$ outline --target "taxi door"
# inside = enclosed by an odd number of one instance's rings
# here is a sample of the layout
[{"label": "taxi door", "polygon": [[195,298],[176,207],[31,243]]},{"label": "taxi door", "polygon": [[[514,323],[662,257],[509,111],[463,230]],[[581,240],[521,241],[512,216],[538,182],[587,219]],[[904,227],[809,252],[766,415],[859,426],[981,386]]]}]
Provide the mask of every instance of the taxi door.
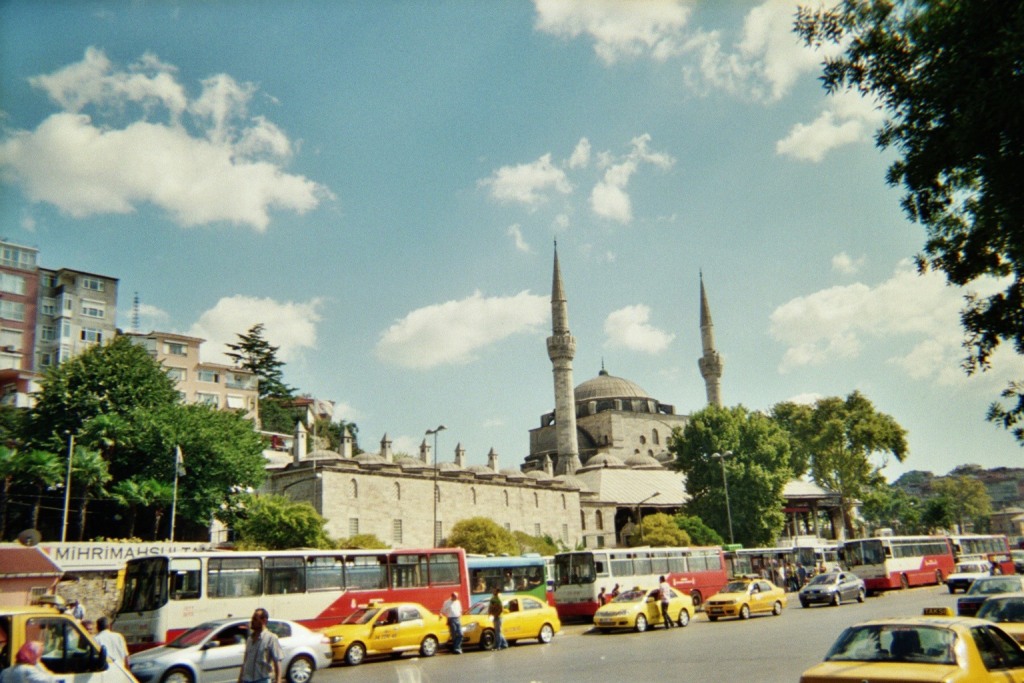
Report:
[{"label": "taxi door", "polygon": [[399,623],[397,631],[396,643],[391,647],[396,648],[418,648],[422,639],[426,634],[424,618],[417,608],[409,606],[403,606],[398,609]]},{"label": "taxi door", "polygon": [[663,620],[660,607],[660,602],[658,596],[658,591],[653,591],[647,596],[645,603],[646,613],[648,624],[653,625],[661,624]]},{"label": "taxi door", "polygon": [[755,581],[752,587],[750,606],[751,612],[761,612],[770,611],[773,601],[770,592],[770,586],[766,582],[760,581]]},{"label": "taxi door", "polygon": [[[43,616],[30,616],[25,619],[21,642],[14,643],[19,647],[27,640],[36,640],[43,643],[43,655],[40,661],[44,668],[53,674],[54,683],[133,683],[136,679],[118,662],[113,662],[101,655],[101,650],[77,621],[63,615],[47,615]],[[12,647],[11,652],[17,651]]]},{"label": "taxi door", "polygon": [[519,599],[511,599],[506,604],[502,621],[502,632],[507,640],[512,640],[524,637],[524,617]]},{"label": "taxi door", "polygon": [[368,649],[372,651],[388,651],[398,647],[400,626],[397,607],[382,611],[375,621],[369,638]]}]

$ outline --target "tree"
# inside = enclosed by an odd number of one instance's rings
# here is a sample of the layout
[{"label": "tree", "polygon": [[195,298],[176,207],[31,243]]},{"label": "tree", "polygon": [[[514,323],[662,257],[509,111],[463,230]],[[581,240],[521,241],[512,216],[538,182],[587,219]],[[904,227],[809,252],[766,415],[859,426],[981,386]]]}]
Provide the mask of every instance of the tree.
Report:
[{"label": "tree", "polygon": [[265,327],[263,323],[258,323],[250,328],[245,334],[237,334],[239,342],[227,344],[229,351],[226,355],[234,361],[236,365],[254,373],[259,381],[259,396],[261,400],[267,398],[287,399],[293,397],[295,391],[284,383],[282,370],[284,363],[278,359],[277,354],[280,347],[271,345],[264,337]]},{"label": "tree", "polygon": [[6,535],[8,516],[8,506],[11,487],[18,469],[16,461],[18,454],[17,450],[0,444],[0,539],[4,539]]},{"label": "tree", "polygon": [[876,411],[872,403],[857,390],[844,399],[837,397],[820,399],[812,406],[799,406],[789,403],[777,405],[772,411],[787,414],[786,423],[797,459],[802,459],[809,463],[811,475],[816,483],[838,494],[845,527],[849,537],[855,537],[853,504],[869,490],[884,481],[880,473],[887,461],[876,464],[871,461],[871,456],[877,453],[893,455],[900,463],[906,458],[907,450],[905,431],[891,416]]},{"label": "tree", "polygon": [[519,549],[518,554],[535,553],[544,556],[551,556],[563,550],[549,537],[542,537],[532,536],[522,531],[514,531],[513,535],[518,545]]},{"label": "tree", "polygon": [[77,529],[77,541],[84,541],[87,510],[90,499],[101,496],[105,493],[105,486],[111,479],[107,462],[102,457],[98,451],[90,450],[79,446],[74,449],[71,470],[71,486],[74,496],[78,502]]},{"label": "tree", "polygon": [[331,548],[335,546],[324,530],[325,520],[309,503],[298,503],[282,496],[272,495],[250,496],[244,514],[240,516],[234,528],[241,547],[277,550],[300,547]]},{"label": "tree", "polygon": [[655,513],[642,518],[641,523],[627,539],[630,546],[672,547],[689,545],[691,540],[689,535],[677,525],[673,517],[664,513]]},{"label": "tree", "polygon": [[15,481],[34,491],[34,502],[31,515],[31,528],[39,528],[39,517],[43,494],[46,489],[55,487],[63,482],[65,475],[65,468],[66,458],[62,458],[54,453],[43,450],[35,449],[20,455],[16,460],[16,470],[14,476]]},{"label": "tree", "polygon": [[677,527],[687,533],[690,539],[690,543],[698,546],[723,545],[724,541],[720,534],[706,524],[700,517],[693,515],[678,514],[674,518]]},{"label": "tree", "polygon": [[[731,511],[735,541],[751,547],[770,545],[775,541],[784,526],[782,490],[791,477],[790,464],[790,445],[788,435],[768,416],[739,406],[728,408],[709,406],[691,416],[685,428],[674,432],[669,447],[675,458],[673,466],[685,474],[687,491],[691,497],[685,508],[687,514],[698,516],[724,537],[729,537],[728,515]],[[731,497],[727,507],[723,481],[723,461]],[[733,453],[723,459],[715,458],[713,453]]]},{"label": "tree", "polygon": [[[832,9],[800,8],[795,29],[809,46],[842,45],[842,54],[826,60],[822,79],[828,93],[853,88],[878,102],[888,118],[875,135],[879,149],[895,147],[899,154],[888,170],[887,181],[906,190],[901,203],[908,217],[924,226],[928,236],[917,264],[922,273],[930,268],[943,272],[951,285],[965,286],[986,275],[996,279],[1003,288],[990,295],[968,294],[961,318],[968,354],[963,365],[968,374],[987,369],[994,351],[1005,340],[1019,354],[1024,354],[1024,203],[1020,188],[1024,173],[1024,89],[1021,74],[1020,46],[1024,40],[1024,4],[991,0],[966,0],[959,2],[894,2],[890,0],[846,0]],[[1009,404],[992,403],[987,418],[1008,429],[1024,444],[1024,382],[1010,382],[1001,395]]]},{"label": "tree", "polygon": [[358,534],[347,538],[338,540],[335,544],[337,548],[344,549],[385,549],[391,547],[373,534]]},{"label": "tree", "polygon": [[517,542],[512,533],[489,518],[483,517],[475,517],[461,520],[454,525],[447,539],[447,544],[454,547],[463,547],[467,553],[485,554],[517,554],[519,549]]},{"label": "tree", "polygon": [[861,515],[870,529],[891,528],[898,534],[911,534],[923,532],[922,521],[923,507],[919,498],[912,496],[902,489],[883,482],[866,493],[861,500]]},{"label": "tree", "polygon": [[962,475],[938,479],[933,484],[932,490],[948,507],[953,522],[958,526],[960,533],[966,533],[969,529],[975,531],[987,530],[992,512],[991,499],[984,484],[976,478]]}]

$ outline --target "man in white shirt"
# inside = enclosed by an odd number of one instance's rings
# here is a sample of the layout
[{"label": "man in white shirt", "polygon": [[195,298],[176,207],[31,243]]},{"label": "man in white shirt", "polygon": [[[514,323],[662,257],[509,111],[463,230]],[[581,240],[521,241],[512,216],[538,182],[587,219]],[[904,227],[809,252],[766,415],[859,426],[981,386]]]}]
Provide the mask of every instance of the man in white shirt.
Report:
[{"label": "man in white shirt", "polygon": [[461,624],[462,606],[457,592],[452,592],[450,598],[446,600],[442,607],[441,614],[447,618],[448,625],[450,633],[452,654],[462,654],[462,647],[463,637]]},{"label": "man in white shirt", "polygon": [[672,619],[669,615],[669,603],[671,596],[671,590],[669,585],[664,576],[659,576],[659,596],[662,615],[665,629],[673,627]]},{"label": "man in white shirt", "polygon": [[109,617],[101,616],[96,623],[98,631],[95,637],[96,642],[101,646],[106,648],[107,655],[110,659],[121,663],[128,669],[128,653],[125,638],[119,633],[115,632],[110,629]]}]

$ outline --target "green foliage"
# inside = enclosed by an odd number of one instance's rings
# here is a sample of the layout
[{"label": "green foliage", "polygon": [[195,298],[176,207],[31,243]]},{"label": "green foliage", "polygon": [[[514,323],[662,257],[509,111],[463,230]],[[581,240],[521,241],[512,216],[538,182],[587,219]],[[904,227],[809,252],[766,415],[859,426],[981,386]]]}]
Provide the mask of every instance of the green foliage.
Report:
[{"label": "green foliage", "polygon": [[[751,412],[741,406],[726,408],[710,406],[692,415],[684,430],[673,432],[669,450],[675,455],[674,467],[685,474],[687,491],[691,498],[686,507],[687,514],[699,516],[724,538],[728,538],[728,511],[731,510],[735,541],[749,547],[772,545],[784,526],[782,490],[791,477],[790,465],[791,456],[789,436],[771,418],[758,412]],[[730,495],[727,509],[723,480],[723,460],[712,455],[731,451],[733,455],[723,459]]]},{"label": "green foliage", "polygon": [[296,503],[282,496],[267,495],[250,497],[234,528],[241,546],[249,548],[284,549],[302,547],[331,549],[334,545],[324,530],[325,520],[307,503]]},{"label": "green foliage", "polygon": [[78,542],[84,540],[86,519],[88,504],[91,499],[105,495],[105,488],[111,477],[107,463],[98,451],[90,450],[80,447],[76,447],[73,453],[71,471],[71,481],[73,498],[78,502],[77,537]]},{"label": "green foliage", "polygon": [[656,513],[642,517],[641,523],[629,537],[628,542],[630,546],[641,546],[664,547],[685,546],[690,545],[691,539],[688,533],[679,527],[673,517],[664,513]]},{"label": "green foliage", "polygon": [[340,549],[386,549],[390,547],[374,534],[357,534],[357,535],[338,540],[334,546]]},{"label": "green foliage", "polygon": [[921,518],[922,525],[931,533],[949,532],[956,523],[956,515],[953,509],[953,502],[946,497],[938,496],[925,500]]},{"label": "green foliage", "polygon": [[878,528],[891,528],[898,534],[914,534],[926,531],[922,522],[923,506],[921,500],[902,489],[882,482],[862,496],[861,515],[869,527],[869,534],[873,534]]},{"label": "green foliage", "polygon": [[[986,369],[997,347],[1005,340],[1019,354],[1024,354],[1024,208],[1019,187],[1024,176],[1024,127],[1019,119],[1024,103],[1020,72],[1020,47],[1024,38],[1024,2],[893,2],[889,0],[846,0],[833,8],[800,8],[795,30],[810,45],[834,44],[843,47],[841,56],[826,60],[822,82],[829,93],[853,88],[876,100],[887,118],[875,137],[879,148],[895,147],[899,154],[888,169],[887,182],[904,187],[902,206],[910,219],[924,226],[928,236],[917,267],[942,271],[950,284],[965,286],[984,276],[995,278],[1003,289],[988,295],[969,294],[961,318],[968,354],[963,365],[968,373]],[[1001,395],[1008,403],[992,403],[987,419],[1008,428],[1024,446],[1024,381],[1010,382]]]},{"label": "green foliage", "polygon": [[283,383],[283,369],[284,363],[277,358],[279,347],[271,345],[264,337],[265,327],[262,322],[253,326],[245,334],[238,334],[238,342],[226,344],[229,350],[226,354],[238,366],[254,373],[259,381],[259,396],[261,400],[268,397],[279,398],[293,398],[294,390]]},{"label": "green foliage", "polygon": [[725,542],[720,534],[705,523],[700,517],[693,515],[687,515],[679,514],[673,518],[677,527],[687,533],[690,539],[690,543],[697,546],[702,546],[723,545]]},{"label": "green foliage", "polygon": [[453,527],[447,539],[446,544],[453,547],[463,547],[467,553],[482,554],[518,554],[519,546],[515,537],[512,533],[489,518],[483,517],[474,517],[459,521]]},{"label": "green foliage", "polygon": [[563,548],[559,547],[550,536],[546,536],[540,537],[532,536],[522,531],[514,531],[513,535],[518,545],[519,549],[518,554],[536,553],[545,556],[550,556],[562,551]]},{"label": "green foliage", "polygon": [[893,455],[901,463],[907,455],[906,431],[890,416],[876,411],[872,403],[857,390],[844,399],[837,397],[819,399],[812,407],[786,403],[775,405],[772,413],[786,416],[782,421],[792,440],[793,450],[798,454],[792,459],[809,462],[811,475],[816,483],[839,494],[846,530],[850,537],[856,536],[852,511],[854,502],[883,481],[880,471],[887,461],[883,458],[878,464],[872,462],[871,456],[877,453]]},{"label": "green foliage", "polygon": [[294,433],[296,423],[302,419],[289,404],[291,399],[268,397],[261,398],[259,404],[260,428],[264,431],[290,435]]},{"label": "green foliage", "polygon": [[991,499],[984,484],[974,477],[960,475],[939,479],[933,482],[932,490],[935,495],[948,510],[953,522],[958,526],[961,533],[968,531],[987,531],[992,512]]}]

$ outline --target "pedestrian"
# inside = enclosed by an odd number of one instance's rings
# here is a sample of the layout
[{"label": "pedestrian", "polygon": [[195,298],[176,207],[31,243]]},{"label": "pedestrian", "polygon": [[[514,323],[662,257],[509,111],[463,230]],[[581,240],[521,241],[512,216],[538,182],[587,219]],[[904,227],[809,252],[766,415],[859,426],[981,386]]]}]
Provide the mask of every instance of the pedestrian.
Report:
[{"label": "pedestrian", "polygon": [[607,603],[609,597],[606,593],[606,588],[602,586],[597,597],[598,602],[600,607]]},{"label": "pedestrian", "polygon": [[0,682],[5,683],[54,683],[55,678],[39,664],[43,649],[42,643],[38,641],[26,641],[16,654],[15,666],[0,672]]},{"label": "pedestrian", "polygon": [[250,624],[250,634],[246,639],[242,666],[236,683],[281,683],[281,671],[282,649],[277,636],[267,629],[269,614],[265,608],[257,608],[253,613]]},{"label": "pedestrian", "polygon": [[452,592],[450,598],[443,603],[441,614],[446,617],[450,634],[450,640],[451,650],[453,654],[462,654],[463,635],[461,626],[462,606],[457,592]]},{"label": "pedestrian", "polygon": [[125,639],[122,634],[116,632],[111,630],[109,617],[102,616],[97,620],[96,625],[98,632],[95,637],[96,642],[101,646],[106,648],[107,656],[113,661],[121,662],[128,669],[128,651]]},{"label": "pedestrian", "polygon": [[671,589],[664,576],[660,576],[658,589],[662,616],[666,630],[674,625],[669,615],[669,601],[671,597]]},{"label": "pedestrian", "polygon": [[84,606],[80,603],[78,599],[72,598],[68,604],[68,608],[72,616],[73,616],[80,621],[84,620],[85,614]]},{"label": "pedestrian", "polygon": [[808,575],[807,568],[803,563],[800,563],[797,569],[799,584],[801,587],[806,584],[807,579]]},{"label": "pedestrian", "polygon": [[493,621],[495,634],[495,640],[494,649],[499,650],[506,649],[508,644],[502,632],[503,604],[499,589],[495,587],[489,603],[488,612]]},{"label": "pedestrian", "polygon": [[619,595],[620,591],[619,584],[616,583],[613,587],[613,588],[610,594],[611,596],[611,600],[613,600]]}]

